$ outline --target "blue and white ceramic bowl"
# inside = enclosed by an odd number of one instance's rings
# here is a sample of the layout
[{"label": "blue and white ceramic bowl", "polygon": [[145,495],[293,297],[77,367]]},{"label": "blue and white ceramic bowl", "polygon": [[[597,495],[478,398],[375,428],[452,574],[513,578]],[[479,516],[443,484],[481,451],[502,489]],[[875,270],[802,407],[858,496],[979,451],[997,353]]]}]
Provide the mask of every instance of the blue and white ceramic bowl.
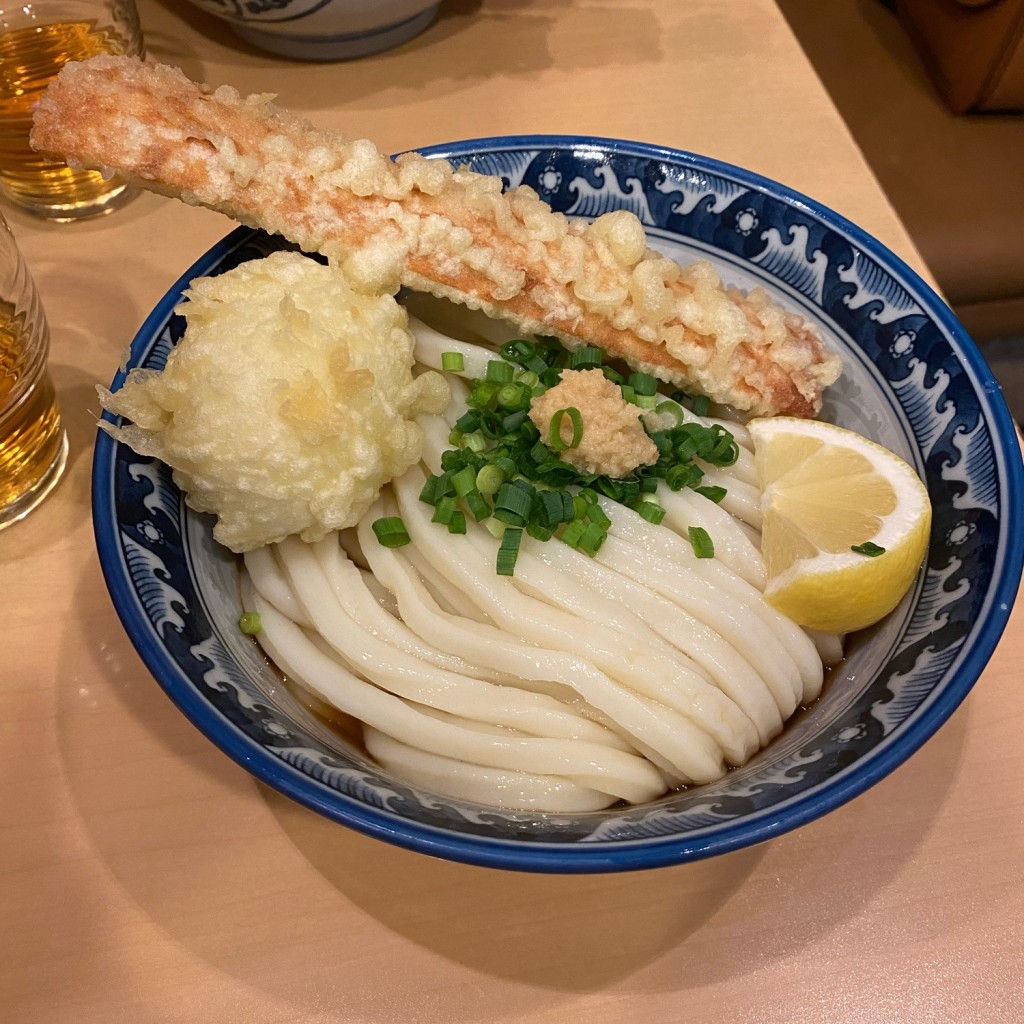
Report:
[{"label": "blue and white ceramic bowl", "polygon": [[[690,154],[636,143],[587,138],[519,137],[473,141],[433,148],[427,155],[531,186],[559,212],[586,218],[626,207],[643,219],[653,245],[680,259],[710,258],[729,282],[766,287],[779,301],[811,318],[845,360],[845,374],[830,394],[823,415],[889,445],[925,475],[935,510],[926,568],[900,607],[878,627],[851,640],[848,655],[820,699],[754,760],[717,783],[669,796],[648,806],[572,816],[510,813],[436,797],[394,781],[305,710],[236,628],[239,612],[236,560],[212,541],[209,521],[187,510],[165,467],[99,435],[94,457],[94,520],[101,562],[117,611],[146,664],[174,702],[211,740],[263,781],[316,811],[370,835],[435,855],[497,867],[558,872],[622,870],[677,863],[751,845],[810,821],[867,789],[912,754],[953,712],[981,673],[1004,627],[1021,576],[1024,532],[1012,529],[1009,509],[1024,507],[1020,450],[1000,391],[975,347],[932,291],[884,246],[828,209],[756,174]],[[190,278],[218,273],[274,249],[280,242],[241,227],[200,259],[167,293],[133,341],[130,365],[160,368],[184,326],[172,310]]]},{"label": "blue and white ceramic bowl", "polygon": [[280,55],[301,60],[324,61],[355,59],[393,48],[411,39],[426,29],[436,17],[440,0],[189,0],[196,6],[227,21],[239,37],[256,47]]}]

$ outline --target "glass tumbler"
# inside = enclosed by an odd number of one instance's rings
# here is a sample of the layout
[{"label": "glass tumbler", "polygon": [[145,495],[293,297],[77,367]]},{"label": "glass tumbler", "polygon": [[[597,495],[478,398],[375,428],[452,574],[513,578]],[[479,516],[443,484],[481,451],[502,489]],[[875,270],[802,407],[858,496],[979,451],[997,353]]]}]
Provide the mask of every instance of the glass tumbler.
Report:
[{"label": "glass tumbler", "polygon": [[33,111],[46,87],[66,63],[105,53],[143,55],[143,41],[133,0],[0,0],[0,192],[10,201],[42,217],[58,221],[71,221],[107,213],[126,203],[138,190],[115,177],[107,178],[97,171],[76,170],[33,151],[28,143]]},{"label": "glass tumbler", "polygon": [[49,338],[46,320],[34,284],[6,221],[0,215],[0,530],[24,517],[50,493],[60,479],[66,463],[68,446],[47,364]]}]

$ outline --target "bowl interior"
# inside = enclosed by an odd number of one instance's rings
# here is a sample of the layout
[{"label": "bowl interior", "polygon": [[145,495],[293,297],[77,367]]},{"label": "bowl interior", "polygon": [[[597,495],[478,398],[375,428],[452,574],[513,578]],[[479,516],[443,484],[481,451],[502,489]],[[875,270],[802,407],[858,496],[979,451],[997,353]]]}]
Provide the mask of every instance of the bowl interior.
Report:
[{"label": "bowl interior", "polygon": [[[1005,624],[1024,558],[1021,535],[1009,532],[1006,508],[1021,506],[1021,469],[1012,422],[987,366],[936,295],[881,244],[811,200],[742,170],[689,154],[613,140],[542,138],[478,140],[425,152],[532,187],[557,210],[587,219],[623,207],[640,215],[653,246],[681,261],[709,258],[729,284],[766,288],[780,303],[809,317],[844,360],[844,375],[829,393],[823,416],[876,439],[906,458],[927,480],[935,512],[927,565],[898,609],[880,625],[852,638],[820,701],[798,714],[771,746],[718,783],[671,795],[644,807],[569,816],[507,812],[438,797],[390,780],[355,746],[307,709],[238,630],[238,567],[233,555],[213,543],[209,520],[187,510],[167,468],[99,435],[94,466],[94,518],[101,563],[118,612],[147,665],[174,701],[208,736],[259,778],[321,813],[371,834],[430,853],[490,865],[536,870],[577,871],[626,869],[678,862],[758,842],[814,818],[868,787],[910,755],[954,710],[982,670]],[[286,244],[242,227],[201,258],[168,292],[134,339],[129,366],[161,367],[184,328],[173,308],[191,277],[223,271]]]}]

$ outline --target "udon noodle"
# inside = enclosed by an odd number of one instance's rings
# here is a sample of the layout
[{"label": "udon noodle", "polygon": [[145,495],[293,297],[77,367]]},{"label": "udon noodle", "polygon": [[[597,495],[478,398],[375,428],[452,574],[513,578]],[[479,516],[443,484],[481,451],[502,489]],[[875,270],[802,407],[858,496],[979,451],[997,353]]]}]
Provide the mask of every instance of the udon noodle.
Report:
[{"label": "udon noodle", "polygon": [[[599,503],[611,522],[606,540],[593,557],[565,544],[524,537],[513,577],[495,575],[496,538],[478,523],[459,536],[431,521],[431,508],[418,498],[428,474],[437,473],[454,423],[465,410],[467,379],[483,377],[494,348],[457,339],[411,319],[419,365],[442,371],[442,352],[461,352],[464,369],[447,375],[456,398],[446,414],[419,418],[425,440],[422,461],[387,486],[357,527],[310,545],[294,538],[246,553],[242,589],[243,608],[260,615],[259,643],[290,681],[362,723],[365,749],[386,771],[421,788],[458,799],[511,808],[573,813],[653,800],[672,788],[710,782],[745,762],[775,737],[798,707],[815,699],[823,682],[823,664],[841,655],[837,639],[811,636],[764,602],[765,567],[758,547],[760,498],[747,433],[738,422],[703,419],[686,410],[685,418],[725,424],[740,445],[740,456],[730,468],[705,467],[705,481],[728,489],[720,505],[689,489],[658,488],[665,519],[654,526],[631,509],[602,496]],[[379,544],[370,523],[384,516],[401,516],[412,542],[396,549]],[[689,526],[703,526],[714,539],[714,558],[699,558],[686,538]]]}]

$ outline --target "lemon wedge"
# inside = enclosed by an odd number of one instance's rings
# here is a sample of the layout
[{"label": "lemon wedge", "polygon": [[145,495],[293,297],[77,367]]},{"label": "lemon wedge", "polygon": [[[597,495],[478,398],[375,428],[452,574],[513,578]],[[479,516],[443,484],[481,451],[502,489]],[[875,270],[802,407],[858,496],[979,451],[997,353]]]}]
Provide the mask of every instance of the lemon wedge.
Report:
[{"label": "lemon wedge", "polygon": [[848,633],[874,624],[894,609],[912,584],[927,550],[932,512],[927,490],[914,470],[891,451],[849,430],[824,422],[785,417],[757,419],[748,424],[755,451],[755,464],[762,489],[762,548],[768,572],[765,600],[803,626],[831,633]]}]

